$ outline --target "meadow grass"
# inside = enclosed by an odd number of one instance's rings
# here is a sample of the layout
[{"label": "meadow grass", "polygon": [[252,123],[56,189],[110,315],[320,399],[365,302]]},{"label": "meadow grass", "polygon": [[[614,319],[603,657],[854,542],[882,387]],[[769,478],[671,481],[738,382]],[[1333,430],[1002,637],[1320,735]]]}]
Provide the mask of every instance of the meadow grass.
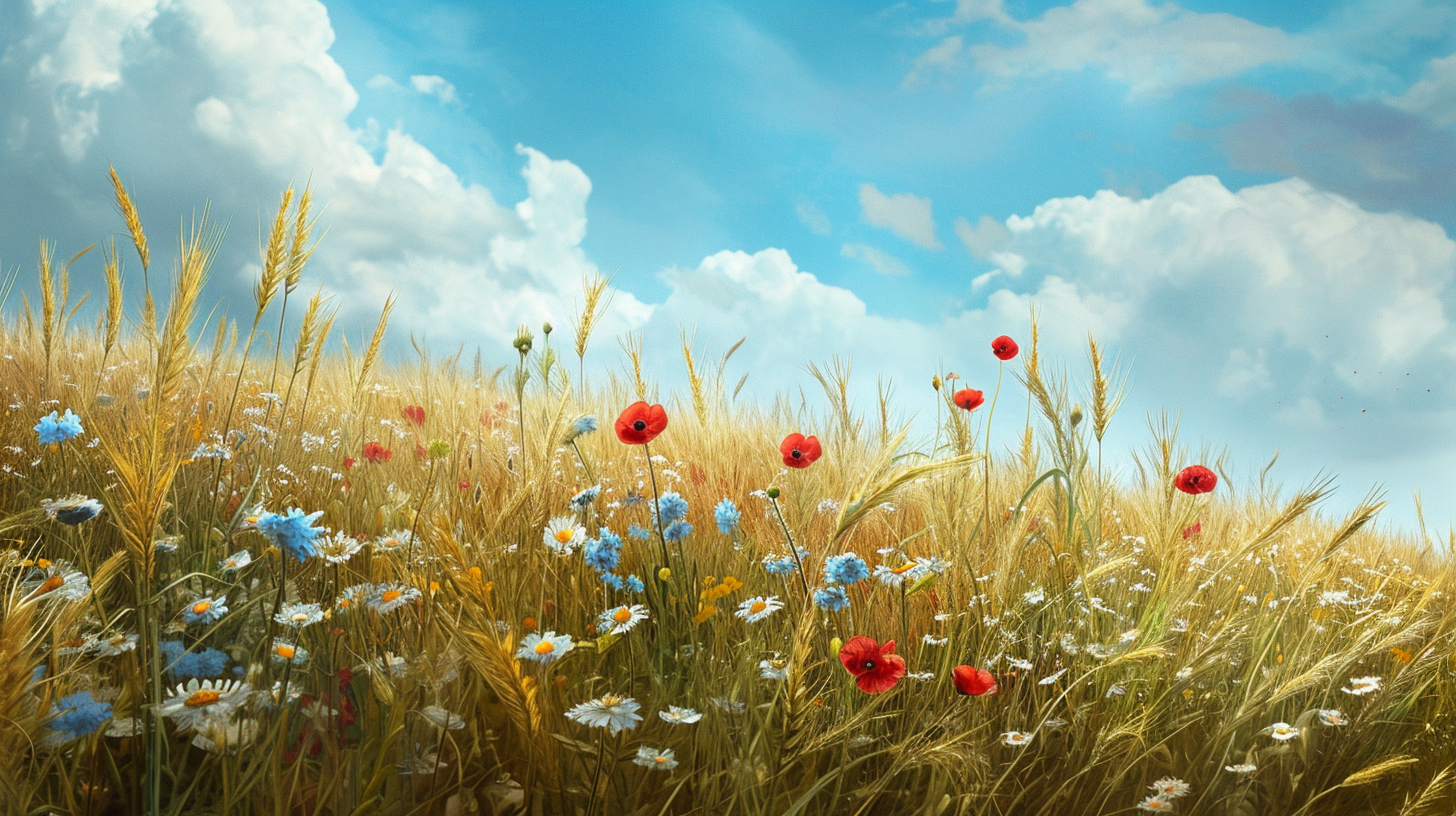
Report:
[{"label": "meadow grass", "polygon": [[[869,415],[851,405],[847,359],[806,370],[824,398],[746,402],[725,376],[730,355],[706,362],[693,349],[645,349],[642,335],[624,337],[622,373],[584,367],[608,282],[589,279],[571,338],[521,327],[506,367],[447,358],[386,365],[381,352],[389,310],[366,342],[332,351],[333,317],[324,298],[308,300],[297,335],[277,343],[311,249],[310,194],[286,193],[264,245],[253,313],[242,326],[203,312],[202,287],[220,235],[202,218],[182,235],[162,314],[141,219],[114,175],[119,207],[149,284],[142,304],[123,304],[119,252],[106,250],[107,301],[95,327],[76,325],[67,267],[42,245],[38,305],[26,299],[0,325],[0,439],[0,813],[73,814],[1103,814],[1143,810],[1220,814],[1446,814],[1453,806],[1451,558],[1424,538],[1374,532],[1375,494],[1342,519],[1318,514],[1333,481],[1322,477],[1294,490],[1222,477],[1215,492],[1190,496],[1173,487],[1180,469],[1197,462],[1166,417],[1152,421],[1131,480],[1112,481],[1100,445],[1122,391],[1090,340],[1083,415],[1070,374],[1046,368],[1034,333],[987,404],[967,413],[954,403],[955,377],[934,380],[941,403],[934,437],[917,441],[895,424],[887,387]],[[894,642],[908,672],[885,693],[861,692],[838,652],[855,635]],[[623,444],[610,426],[636,401],[664,404],[670,424],[647,445]],[[807,468],[786,468],[778,444],[792,432],[817,435],[825,453]],[[646,363],[682,352],[689,390],[662,394]],[[828,558],[855,552],[873,575],[837,574],[847,607],[826,598]],[[952,680],[957,665],[990,671],[996,693],[960,695]],[[46,444],[42,417],[71,409],[84,431]]]}]

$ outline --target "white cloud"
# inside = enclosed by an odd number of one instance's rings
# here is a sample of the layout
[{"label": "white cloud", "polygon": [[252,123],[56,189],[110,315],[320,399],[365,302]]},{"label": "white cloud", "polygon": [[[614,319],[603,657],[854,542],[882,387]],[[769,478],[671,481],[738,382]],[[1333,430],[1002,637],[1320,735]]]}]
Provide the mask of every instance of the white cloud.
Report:
[{"label": "white cloud", "polygon": [[402,86],[397,81],[385,74],[377,74],[365,83],[366,87],[377,90],[402,90]]},{"label": "white cloud", "polygon": [[1259,349],[1255,355],[1243,348],[1230,349],[1227,361],[1217,380],[1217,393],[1243,402],[1252,392],[1266,390],[1274,385],[1265,362],[1267,355],[1265,349]]},{"label": "white cloud", "polygon": [[917,57],[910,72],[906,75],[902,83],[903,88],[916,85],[927,75],[953,73],[963,51],[963,38],[959,35],[951,35]]},{"label": "white cloud", "polygon": [[[994,19],[1022,36],[1022,42],[1010,46],[983,42],[963,48],[979,72],[993,79],[1006,80],[1095,68],[1129,86],[1134,95],[1154,93],[1235,75],[1260,65],[1292,59],[1299,51],[1299,41],[1277,28],[1266,27],[1231,14],[1194,12],[1170,2],[1154,6],[1148,0],[1077,0],[1069,5],[1053,7],[1034,20],[1018,21],[1006,16],[997,4],[973,4],[980,11],[969,19]],[[921,77],[928,68],[952,68],[962,50],[959,43],[946,38],[923,54],[908,77]]]},{"label": "white cloud", "polygon": [[944,248],[935,235],[931,200],[906,193],[887,195],[878,190],[873,183],[861,184],[859,195],[863,219],[873,226],[887,228],[899,236],[925,248],[937,249]]},{"label": "white cloud", "polygon": [[444,104],[458,104],[459,100],[455,86],[438,75],[412,75],[410,79],[411,85],[418,93],[436,97]]},{"label": "white cloud", "polygon": [[[314,0],[186,0],[157,4],[100,1],[38,6],[26,44],[1,70],[29,72],[23,88],[34,97],[7,104],[70,104],[97,117],[89,130],[58,114],[58,147],[72,163],[113,158],[124,177],[146,192],[182,175],[206,180],[216,215],[255,218],[260,202],[275,202],[282,187],[310,177],[328,230],[308,274],[340,294],[345,316],[365,320],[393,289],[400,297],[393,322],[397,336],[424,331],[435,341],[465,340],[505,346],[519,322],[564,324],[575,309],[582,277],[597,270],[579,246],[586,232],[585,205],[592,183],[577,166],[520,146],[527,197],[513,205],[499,203],[489,189],[464,182],[430,150],[398,128],[379,141],[376,124],[356,132],[346,122],[359,96],[329,51],[334,37],[326,9]],[[603,331],[612,332],[645,323],[652,309],[626,292],[616,292]],[[245,297],[249,241],[233,241],[215,276]],[[457,99],[443,78],[416,76],[412,86],[447,102]],[[104,184],[67,192],[110,216]],[[22,148],[3,160],[45,149],[33,131]],[[130,82],[133,73],[140,77],[187,77],[187,81]]]},{"label": "white cloud", "polygon": [[880,274],[891,276],[902,276],[911,274],[911,270],[903,261],[877,248],[862,243],[846,243],[841,248],[841,256],[861,261],[870,265]]},{"label": "white cloud", "polygon": [[1393,107],[1424,117],[1437,127],[1446,127],[1456,124],[1456,53],[1442,58],[1434,59],[1428,62],[1424,77],[1416,82],[1401,95],[1387,100]]}]

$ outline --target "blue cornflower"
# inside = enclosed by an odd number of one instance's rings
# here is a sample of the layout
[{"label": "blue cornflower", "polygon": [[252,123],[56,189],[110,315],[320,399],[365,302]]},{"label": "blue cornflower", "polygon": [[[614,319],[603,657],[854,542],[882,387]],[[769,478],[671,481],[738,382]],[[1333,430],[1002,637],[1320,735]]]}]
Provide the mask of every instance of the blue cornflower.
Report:
[{"label": "blue cornflower", "polygon": [[50,745],[63,744],[95,732],[112,716],[112,707],[110,703],[96,701],[90,691],[82,691],[54,701],[51,711],[52,719],[49,725],[51,732],[46,741]]},{"label": "blue cornflower", "polygon": [[170,673],[182,678],[216,678],[225,673],[228,661],[227,653],[211,648],[205,648],[198,651],[190,652],[181,655],[170,668]]},{"label": "blue cornflower", "polygon": [[619,576],[611,572],[602,572],[600,576],[604,583],[617,590],[622,590],[624,585],[623,579]]},{"label": "blue cornflower", "polygon": [[310,525],[323,515],[323,511],[305,515],[301,509],[291,507],[284,515],[265,511],[256,521],[256,528],[270,539],[276,545],[286,552],[293,555],[301,562],[317,553],[312,540],[324,531]]},{"label": "blue cornflower", "polygon": [[597,418],[593,415],[583,415],[573,422],[568,435],[567,441],[570,441],[579,436],[595,432],[598,428]]},{"label": "blue cornflower", "polygon": [[691,524],[683,520],[679,520],[671,523],[664,529],[663,534],[666,541],[671,542],[678,542],[684,539],[692,532],[693,528]]},{"label": "blue cornflower", "polygon": [[853,584],[863,580],[870,575],[869,567],[863,559],[855,553],[849,552],[829,557],[826,561],[824,569],[825,580],[829,583]]},{"label": "blue cornflower", "polygon": [[785,574],[795,572],[797,566],[795,560],[790,556],[782,556],[766,555],[763,560],[763,565],[766,571],[772,574]]},{"label": "blue cornflower", "polygon": [[836,612],[849,607],[850,601],[847,594],[842,586],[833,585],[816,590],[813,594],[814,603],[821,608],[831,612]]},{"label": "blue cornflower", "polygon": [[643,583],[640,578],[634,574],[630,574],[625,580],[628,589],[634,592],[640,593],[644,591],[645,588]]},{"label": "blue cornflower", "polygon": [[622,544],[621,538],[604,527],[599,530],[599,538],[588,540],[583,551],[583,557],[586,563],[600,573],[612,571],[620,562],[620,552]]},{"label": "blue cornflower", "polygon": [[84,431],[79,418],[68,407],[63,417],[56,411],[51,412],[48,416],[42,417],[34,428],[38,435],[40,445],[60,443],[81,435]]},{"label": "blue cornflower", "polygon": [[598,496],[600,492],[600,485],[594,485],[575,494],[570,500],[569,505],[572,510],[579,511],[585,510]]},{"label": "blue cornflower", "polygon": [[629,525],[628,530],[629,535],[637,539],[646,540],[650,539],[651,535],[650,531],[644,528],[634,524],[635,525]]},{"label": "blue cornflower", "polygon": [[719,531],[725,535],[731,534],[736,528],[741,517],[741,513],[733,502],[727,498],[723,498],[714,509],[714,515]]},{"label": "blue cornflower", "polygon": [[664,492],[658,500],[658,513],[661,517],[660,524],[667,525],[684,518],[689,508],[688,502],[675,492]]}]

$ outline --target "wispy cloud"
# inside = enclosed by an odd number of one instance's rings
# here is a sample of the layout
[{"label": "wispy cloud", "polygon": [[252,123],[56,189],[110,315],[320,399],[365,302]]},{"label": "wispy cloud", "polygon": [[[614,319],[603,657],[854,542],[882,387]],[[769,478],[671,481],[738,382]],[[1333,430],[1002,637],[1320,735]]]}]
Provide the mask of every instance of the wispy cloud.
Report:
[{"label": "wispy cloud", "polygon": [[870,265],[880,274],[890,276],[902,276],[911,274],[911,269],[901,260],[877,248],[862,243],[846,243],[841,248],[841,256],[861,261]]},{"label": "wispy cloud", "polygon": [[860,185],[859,196],[863,219],[872,226],[886,228],[902,238],[925,248],[936,249],[944,248],[935,234],[931,200],[910,193],[884,194],[871,182]]}]

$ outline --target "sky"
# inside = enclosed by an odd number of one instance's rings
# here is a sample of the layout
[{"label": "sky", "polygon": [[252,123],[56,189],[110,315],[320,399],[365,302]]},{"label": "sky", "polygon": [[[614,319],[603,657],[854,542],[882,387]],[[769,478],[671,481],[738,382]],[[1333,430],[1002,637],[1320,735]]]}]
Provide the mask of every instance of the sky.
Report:
[{"label": "sky", "polygon": [[[40,237],[57,241],[60,257],[123,232],[105,173],[110,162],[133,191],[155,247],[174,246],[177,227],[205,204],[228,229],[207,293],[229,316],[250,320],[260,229],[288,184],[312,184],[327,232],[304,277],[341,306],[339,326],[357,342],[394,292],[391,344],[403,356],[413,335],[443,356],[464,347],[504,364],[518,324],[570,326],[585,275],[612,275],[612,304],[587,364],[620,370],[622,354],[610,335],[643,330],[649,368],[668,387],[682,384],[682,335],[709,359],[746,337],[727,374],[753,399],[815,391],[805,364],[852,358],[855,403],[869,411],[881,379],[892,383],[899,418],[923,422],[936,411],[930,376],[950,372],[990,395],[998,372],[988,342],[1002,333],[1026,342],[1035,305],[1045,357],[1085,389],[1089,331],[1128,374],[1128,394],[1105,442],[1107,462],[1130,474],[1130,452],[1150,442],[1149,417],[1175,415],[1191,462],[1225,456],[1237,492],[1278,453],[1271,476],[1289,491],[1326,473],[1339,485],[1324,511],[1339,516],[1377,485],[1389,502],[1382,524],[1413,532],[1417,492],[1434,540],[1456,522],[1456,329],[1456,241],[1456,5],[1430,0],[1356,0],[1326,3],[954,0],[899,2],[536,4],[287,0],[0,0],[0,268],[33,269]],[[78,261],[75,286],[100,290],[100,257]],[[1011,445],[1018,421],[1001,420],[992,445]],[[139,263],[130,259],[127,290],[140,291]],[[1007,400],[1026,393],[1007,375]]]}]

